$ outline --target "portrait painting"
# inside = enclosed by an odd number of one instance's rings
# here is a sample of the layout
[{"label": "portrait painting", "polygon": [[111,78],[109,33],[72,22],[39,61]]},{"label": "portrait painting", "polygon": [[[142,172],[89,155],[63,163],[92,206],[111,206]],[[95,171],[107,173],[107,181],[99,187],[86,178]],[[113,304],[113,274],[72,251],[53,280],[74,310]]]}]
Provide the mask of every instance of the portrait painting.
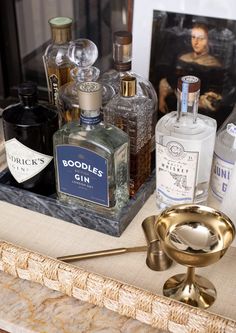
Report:
[{"label": "portrait painting", "polygon": [[176,93],[178,78],[187,75],[193,75],[198,77],[201,81],[201,85],[199,103],[199,113],[212,117],[216,119],[218,128],[231,112],[236,101],[236,21],[227,19],[158,10],[153,10],[153,14],[150,57],[149,72],[149,79],[154,86],[158,96],[158,118],[169,112],[176,110],[177,104]]}]

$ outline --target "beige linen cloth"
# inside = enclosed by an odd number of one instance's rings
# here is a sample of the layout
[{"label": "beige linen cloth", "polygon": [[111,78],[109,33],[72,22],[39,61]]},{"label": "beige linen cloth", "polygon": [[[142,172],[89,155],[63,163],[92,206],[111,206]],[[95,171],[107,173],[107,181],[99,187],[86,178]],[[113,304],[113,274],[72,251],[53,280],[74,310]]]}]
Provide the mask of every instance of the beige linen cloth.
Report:
[{"label": "beige linen cloth", "polygon": [[[52,257],[120,247],[126,247],[146,244],[145,238],[142,229],[141,224],[144,219],[149,216],[158,214],[155,202],[155,195],[153,194],[148,200],[127,228],[119,238],[113,237],[60,220],[27,210],[4,202],[0,202],[0,234],[2,239]],[[76,262],[75,264],[89,271],[101,274],[138,287],[161,295],[163,285],[167,278],[177,273],[182,273],[186,272],[186,268],[177,264],[173,264],[171,268],[164,272],[159,272],[153,271],[146,266],[146,252],[130,253],[119,255],[93,259],[89,259]],[[232,246],[222,259],[216,264],[203,268],[197,269],[197,273],[209,279],[216,286],[218,297],[215,303],[210,309],[211,312],[236,320],[236,267],[235,263],[236,257],[236,249]]]}]

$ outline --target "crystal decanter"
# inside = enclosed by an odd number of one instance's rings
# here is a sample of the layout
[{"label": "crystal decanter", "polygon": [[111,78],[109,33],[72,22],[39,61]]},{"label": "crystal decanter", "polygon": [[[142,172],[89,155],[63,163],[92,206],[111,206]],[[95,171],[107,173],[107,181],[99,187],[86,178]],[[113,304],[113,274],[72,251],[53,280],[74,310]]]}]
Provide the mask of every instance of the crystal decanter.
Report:
[{"label": "crystal decanter", "polygon": [[98,56],[98,52],[97,47],[91,40],[87,39],[79,39],[70,42],[67,55],[71,62],[75,65],[71,72],[72,81],[62,86],[59,90],[57,108],[58,106],[60,121],[60,126],[64,125],[65,123],[79,119],[81,110],[80,109],[79,102],[78,87],[81,82],[90,81],[97,81],[100,71],[98,68],[93,66]]}]

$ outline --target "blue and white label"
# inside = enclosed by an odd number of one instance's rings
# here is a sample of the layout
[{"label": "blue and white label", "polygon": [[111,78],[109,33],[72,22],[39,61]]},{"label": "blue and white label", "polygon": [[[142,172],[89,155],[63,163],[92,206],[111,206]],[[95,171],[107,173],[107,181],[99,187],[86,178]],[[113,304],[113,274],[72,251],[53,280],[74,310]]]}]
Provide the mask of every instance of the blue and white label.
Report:
[{"label": "blue and white label", "polygon": [[215,198],[221,203],[223,199],[226,192],[227,188],[231,175],[233,169],[234,163],[227,161],[223,159],[215,153],[214,154],[212,166],[211,183],[211,190]]},{"label": "blue and white label", "polygon": [[188,101],[189,87],[189,83],[183,82],[182,85],[182,95],[181,112],[183,112],[184,113],[188,111]]},{"label": "blue and white label", "polygon": [[108,171],[107,160],[89,149],[68,145],[58,145],[56,148],[56,160],[58,172],[58,188],[60,192],[75,197],[104,206],[109,207],[108,175]]}]

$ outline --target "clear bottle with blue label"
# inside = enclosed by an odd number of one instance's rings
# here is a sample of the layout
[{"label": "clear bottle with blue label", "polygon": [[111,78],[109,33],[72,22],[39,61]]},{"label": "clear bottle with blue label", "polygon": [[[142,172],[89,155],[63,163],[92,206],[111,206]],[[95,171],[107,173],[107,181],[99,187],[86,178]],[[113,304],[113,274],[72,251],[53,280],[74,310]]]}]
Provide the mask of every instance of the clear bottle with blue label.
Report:
[{"label": "clear bottle with blue label", "polygon": [[216,132],[216,121],[208,116],[198,114],[198,105],[200,90],[200,80],[194,76],[184,76],[178,80],[177,97],[177,111],[170,112],[161,118],[156,125],[156,184],[157,204],[158,208],[164,208],[175,204],[188,203],[194,203],[203,204],[207,201],[212,161]]},{"label": "clear bottle with blue label", "polygon": [[80,103],[81,112],[80,121],[76,121],[65,124],[54,136],[54,149],[56,176],[57,195],[60,200],[70,203],[76,203],[100,212],[105,216],[115,214],[126,204],[129,199],[129,140],[128,135],[121,130],[112,125],[101,122],[100,112],[100,108],[102,104],[102,87],[99,83],[93,82],[83,82],[78,87],[78,92]]},{"label": "clear bottle with blue label", "polygon": [[236,159],[236,109],[234,109],[230,116],[227,118],[218,131],[217,134],[214,152],[210,185],[209,204],[214,207],[220,209],[224,197],[229,183],[232,172]]}]

